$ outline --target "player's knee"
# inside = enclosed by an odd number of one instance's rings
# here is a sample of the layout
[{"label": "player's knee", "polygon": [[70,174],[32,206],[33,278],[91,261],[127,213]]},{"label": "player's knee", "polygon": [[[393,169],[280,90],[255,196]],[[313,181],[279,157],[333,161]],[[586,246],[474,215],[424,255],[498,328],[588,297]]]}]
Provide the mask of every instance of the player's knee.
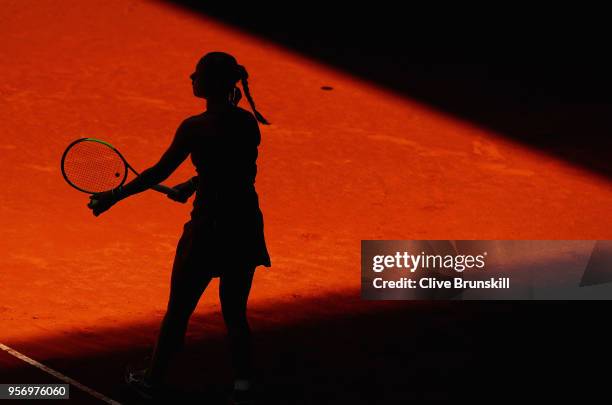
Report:
[{"label": "player's knee", "polygon": [[250,330],[248,322],[246,316],[241,316],[237,317],[226,317],[225,322],[227,330],[230,335],[237,335],[248,334]]},{"label": "player's knee", "polygon": [[173,307],[168,307],[164,318],[166,322],[171,323],[182,323],[187,322],[192,312],[189,308],[175,306]]},{"label": "player's knee", "polygon": [[225,305],[227,306],[222,306],[222,314],[226,324],[231,323],[237,323],[246,322],[247,319],[246,310],[245,308],[233,306],[229,306]]}]

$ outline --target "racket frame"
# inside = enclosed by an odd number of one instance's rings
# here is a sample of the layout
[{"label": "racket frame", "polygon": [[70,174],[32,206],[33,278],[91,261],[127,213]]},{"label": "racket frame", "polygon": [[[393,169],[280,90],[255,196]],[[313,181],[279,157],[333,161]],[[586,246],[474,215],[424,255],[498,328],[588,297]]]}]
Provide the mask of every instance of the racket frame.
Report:
[{"label": "racket frame", "polygon": [[[71,186],[80,191],[89,194],[95,194],[100,192],[94,192],[83,189],[71,182],[65,172],[64,167],[65,158],[72,147],[77,144],[83,142],[96,142],[104,145],[112,149],[120,158],[124,164],[125,168],[124,175],[119,185],[111,190],[119,188],[125,184],[128,174],[128,170],[133,172],[137,176],[141,175],[131,166],[120,152],[111,144],[102,140],[96,138],[84,137],[76,140],[69,144],[63,154],[61,160],[61,169],[62,175],[67,183]],[[169,187],[160,184],[150,187],[154,190],[165,194],[169,194],[175,192],[175,190]]]}]

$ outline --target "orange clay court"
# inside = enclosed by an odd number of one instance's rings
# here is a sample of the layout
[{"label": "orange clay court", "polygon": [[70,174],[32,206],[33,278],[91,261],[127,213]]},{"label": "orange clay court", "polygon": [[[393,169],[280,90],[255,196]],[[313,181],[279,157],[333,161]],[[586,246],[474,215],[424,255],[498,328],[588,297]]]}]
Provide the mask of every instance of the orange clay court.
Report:
[{"label": "orange clay court", "polygon": [[[184,117],[202,112],[202,100],[192,97],[189,76],[198,58],[208,50],[228,51],[250,70],[250,86],[259,109],[273,124],[262,128],[257,182],[272,268],[257,268],[249,309],[261,365],[272,384],[288,384],[292,377],[282,370],[296,369],[311,388],[303,393],[315,404],[328,383],[316,380],[317,362],[328,365],[338,379],[345,369],[330,366],[371,348],[350,336],[382,329],[384,319],[424,320],[412,331],[398,331],[398,337],[412,336],[414,345],[426,345],[414,331],[436,330],[463,320],[468,324],[473,317],[492,318],[485,309],[423,302],[369,302],[360,300],[360,239],[612,239],[612,189],[607,178],[512,141],[498,133],[357,78],[219,22],[161,2],[104,0],[54,2],[1,0],[0,25],[0,155],[2,163],[0,289],[0,342],[78,381],[109,398],[123,403],[119,386],[124,362],[149,351],[167,302],[171,264],[177,242],[192,205],[180,205],[151,190],[125,201],[98,219],[86,208],[88,197],[64,184],[58,165],[67,143],[84,136],[101,138],[117,146],[135,168],[142,170],[156,162]],[[203,296],[188,330],[188,347],[175,378],[184,395],[228,378],[223,324],[219,312],[216,279]],[[0,350],[0,382],[57,382],[54,378]],[[460,369],[473,361],[470,351],[478,342],[466,336],[447,349],[453,356],[447,370]],[[194,175],[188,161],[165,184],[174,185]],[[74,403],[101,403],[99,399],[71,387]],[[413,364],[436,374],[430,360],[415,354]],[[365,376],[355,375],[344,385],[356,384]]]}]

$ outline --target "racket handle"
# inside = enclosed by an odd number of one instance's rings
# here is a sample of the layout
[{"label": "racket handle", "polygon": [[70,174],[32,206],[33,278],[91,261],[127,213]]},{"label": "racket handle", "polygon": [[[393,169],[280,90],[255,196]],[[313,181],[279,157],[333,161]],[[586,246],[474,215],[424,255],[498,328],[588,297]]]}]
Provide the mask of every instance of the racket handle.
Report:
[{"label": "racket handle", "polygon": [[154,190],[162,193],[167,195],[172,193],[176,193],[176,190],[170,187],[165,186],[160,184],[150,187]]}]

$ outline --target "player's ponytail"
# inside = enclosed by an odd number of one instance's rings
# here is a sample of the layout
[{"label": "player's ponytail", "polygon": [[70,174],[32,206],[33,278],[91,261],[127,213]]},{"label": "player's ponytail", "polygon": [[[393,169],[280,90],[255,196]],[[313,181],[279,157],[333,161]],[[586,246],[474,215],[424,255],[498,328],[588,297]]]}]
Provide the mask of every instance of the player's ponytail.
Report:
[{"label": "player's ponytail", "polygon": [[237,106],[239,102],[242,98],[242,93],[238,87],[234,87],[232,91],[230,93],[230,102],[235,106]]},{"label": "player's ponytail", "polygon": [[[269,125],[269,123],[256,108],[255,104],[250,92],[248,84],[248,73],[244,66],[240,65],[237,65],[238,71],[238,77],[241,82],[244,93],[257,120],[262,124]],[[236,88],[239,94],[240,90]],[[237,99],[239,100],[242,95]]]}]

